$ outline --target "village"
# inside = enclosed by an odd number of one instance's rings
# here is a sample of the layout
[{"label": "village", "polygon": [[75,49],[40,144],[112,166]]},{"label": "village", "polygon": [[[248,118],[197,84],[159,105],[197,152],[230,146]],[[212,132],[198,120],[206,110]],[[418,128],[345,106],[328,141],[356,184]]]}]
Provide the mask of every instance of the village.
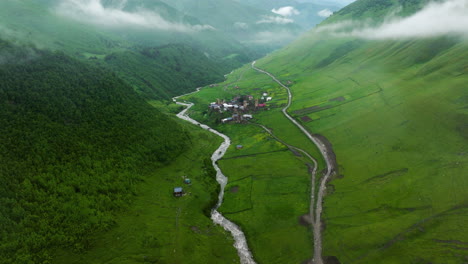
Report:
[{"label": "village", "polygon": [[208,106],[211,112],[225,113],[221,121],[223,123],[233,122],[238,123],[249,121],[253,118],[253,113],[260,110],[269,110],[267,103],[273,99],[268,92],[263,92],[260,98],[255,98],[251,95],[236,96],[230,100],[222,99],[217,99],[217,101],[212,103]]},{"label": "village", "polygon": [[[259,111],[269,110],[273,105],[267,103],[271,102],[273,98],[268,92],[262,92],[257,99],[251,95],[240,95],[236,96],[230,100],[222,99],[218,99],[214,102],[210,103],[208,107],[212,113],[218,113],[225,118],[220,119],[220,122],[225,123],[243,123],[247,122],[253,118],[253,114]],[[181,186],[177,186],[173,188],[173,197],[181,197],[192,194]],[[182,182],[189,188],[192,184],[191,179],[186,176],[182,176]],[[235,145],[237,150],[243,149],[243,145]]]}]

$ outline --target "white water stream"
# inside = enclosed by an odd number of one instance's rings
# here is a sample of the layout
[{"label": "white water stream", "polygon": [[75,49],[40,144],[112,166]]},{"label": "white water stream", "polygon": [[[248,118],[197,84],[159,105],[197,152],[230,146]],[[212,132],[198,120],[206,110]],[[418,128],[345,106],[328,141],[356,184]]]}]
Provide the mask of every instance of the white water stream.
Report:
[{"label": "white water stream", "polygon": [[176,116],[213,133],[223,138],[224,141],[217,150],[213,153],[211,158],[213,166],[217,172],[216,177],[217,182],[220,184],[221,188],[218,199],[218,202],[211,212],[211,218],[214,223],[222,226],[223,228],[231,233],[235,241],[234,247],[236,248],[242,264],[256,264],[248,247],[245,236],[240,227],[227,219],[220,213],[216,210],[222,205],[224,194],[224,190],[228,180],[216,163],[220,159],[223,157],[231,143],[230,138],[223,134],[211,128],[204,124],[202,124],[195,120],[190,118],[186,113],[193,105],[192,103],[188,104],[176,102],[177,96],[173,100],[178,104],[187,107]]}]

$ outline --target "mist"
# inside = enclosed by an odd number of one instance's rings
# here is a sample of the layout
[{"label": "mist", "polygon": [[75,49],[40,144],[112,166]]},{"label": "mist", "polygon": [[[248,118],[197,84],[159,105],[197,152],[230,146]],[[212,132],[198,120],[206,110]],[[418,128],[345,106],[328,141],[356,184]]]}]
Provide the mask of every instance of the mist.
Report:
[{"label": "mist", "polygon": [[271,11],[276,14],[287,17],[295,15],[299,15],[300,13],[298,10],[291,6],[287,6],[276,9],[272,9]]},{"label": "mist", "polygon": [[316,32],[339,37],[357,37],[367,39],[396,39],[419,38],[426,38],[447,35],[464,36],[468,36],[468,0],[447,0],[443,2],[434,2],[430,3],[420,11],[408,17],[404,18],[392,16],[386,19],[384,23],[376,27],[369,26],[369,23],[364,22],[348,21],[317,27]]},{"label": "mist", "polygon": [[334,13],[329,9],[324,9],[320,11],[317,14],[318,16],[326,18],[332,15]]},{"label": "mist", "polygon": [[260,24],[287,24],[292,23],[295,21],[293,20],[285,17],[275,16],[264,16],[263,19],[260,20],[255,23]]},{"label": "mist", "polygon": [[[37,51],[37,47],[35,44],[28,40],[28,36],[7,28],[1,25],[0,26],[0,35],[2,38],[0,42],[2,44],[2,48],[0,50],[0,65],[7,64],[20,64],[28,62],[36,59],[40,56]],[[21,49],[17,49],[13,47],[22,47]]]},{"label": "mist", "polygon": [[257,33],[254,37],[253,40],[249,41],[251,43],[260,44],[277,43],[279,40],[284,43],[288,43],[296,38],[296,36],[290,32],[286,30],[283,30],[279,31],[265,31]]},{"label": "mist", "polygon": [[83,22],[93,24],[98,26],[113,27],[119,28],[122,27],[135,27],[168,31],[187,32],[194,32],[204,30],[213,30],[214,27],[207,25],[190,25],[179,23],[175,23],[168,21],[155,12],[150,10],[140,9],[135,12],[128,12],[123,10],[124,4],[122,4],[118,7],[114,8],[110,8],[104,7],[100,0],[62,0],[55,10],[59,15]]}]

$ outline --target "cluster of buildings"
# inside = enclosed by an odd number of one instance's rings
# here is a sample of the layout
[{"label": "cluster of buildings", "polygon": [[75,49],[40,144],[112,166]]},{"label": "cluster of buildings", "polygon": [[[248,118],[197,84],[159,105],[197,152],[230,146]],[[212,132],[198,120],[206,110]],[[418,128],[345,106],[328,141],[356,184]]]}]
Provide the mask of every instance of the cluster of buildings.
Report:
[{"label": "cluster of buildings", "polygon": [[220,120],[224,123],[233,121],[239,123],[245,120],[249,120],[253,118],[253,115],[249,113],[259,110],[267,108],[266,102],[272,101],[272,97],[268,96],[268,93],[265,92],[260,99],[256,99],[251,95],[236,96],[232,100],[228,101],[224,99],[217,99],[217,101],[210,104],[209,107],[211,111],[216,111],[220,113],[227,112],[232,113],[232,116]]},{"label": "cluster of buildings", "polygon": [[[174,196],[177,197],[181,197],[185,195],[187,195],[182,187],[175,187],[173,193]],[[191,179],[186,177],[187,176],[183,176],[183,182],[187,185],[191,185],[192,183]]]}]

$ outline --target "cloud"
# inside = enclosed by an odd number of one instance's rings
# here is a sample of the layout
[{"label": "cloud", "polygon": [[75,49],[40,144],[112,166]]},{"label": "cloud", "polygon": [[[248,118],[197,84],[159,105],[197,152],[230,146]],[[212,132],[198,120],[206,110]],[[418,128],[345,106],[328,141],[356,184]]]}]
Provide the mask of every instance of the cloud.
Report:
[{"label": "cloud", "polygon": [[4,25],[0,25],[0,33],[1,39],[5,40],[17,46],[33,46],[38,49],[48,49],[50,50],[54,48],[50,46],[51,45],[44,42],[42,38],[37,38],[38,35],[31,32],[24,31],[12,25],[8,26]]},{"label": "cloud", "polygon": [[288,31],[264,31],[256,34],[253,39],[248,42],[256,44],[260,44],[279,43],[277,42],[283,43],[287,43],[295,39],[296,37],[295,35]]},{"label": "cloud", "polygon": [[443,2],[434,2],[429,4],[420,11],[406,18],[398,18],[394,17],[386,20],[383,24],[377,27],[371,27],[362,22],[346,21],[339,23],[324,26],[317,28],[316,32],[323,33],[327,33],[334,36],[350,36],[371,39],[388,39],[411,38],[420,38],[433,37],[445,35],[455,35],[468,36],[468,0],[447,0]]},{"label": "cloud", "polygon": [[278,9],[272,9],[271,11],[276,14],[286,17],[289,17],[295,15],[299,15],[300,13],[298,10],[291,6],[286,6]]},{"label": "cloud", "polygon": [[266,23],[273,24],[286,24],[293,23],[294,21],[294,20],[283,17],[275,16],[263,16],[265,17],[261,20],[257,21],[257,24],[262,24]]},{"label": "cloud", "polygon": [[11,44],[17,47],[18,48],[10,49],[4,49],[0,50],[0,65],[8,64],[12,64],[16,65],[26,63],[39,58],[40,56],[36,49],[31,47],[32,46],[24,46],[20,44],[16,43]]},{"label": "cloud", "polygon": [[320,11],[317,14],[321,17],[327,18],[328,17],[332,15],[334,13],[329,9],[324,9]]},{"label": "cloud", "polygon": [[317,4],[322,5],[336,5],[342,7],[343,7],[357,0],[299,0],[297,1],[302,3],[304,2]]},{"label": "cloud", "polygon": [[235,24],[234,22],[234,27],[237,29],[248,29],[249,27],[250,26],[246,23],[242,22],[236,22]]},{"label": "cloud", "polygon": [[63,16],[84,22],[100,26],[113,27],[129,27],[127,26],[169,31],[188,32],[192,32],[204,30],[210,30],[215,29],[211,26],[207,25],[189,25],[178,23],[174,23],[166,20],[158,14],[152,11],[141,9],[135,12],[131,12],[123,11],[123,7],[125,7],[126,1],[124,0],[114,7],[104,7],[100,0],[62,0],[56,9],[57,13]]}]

